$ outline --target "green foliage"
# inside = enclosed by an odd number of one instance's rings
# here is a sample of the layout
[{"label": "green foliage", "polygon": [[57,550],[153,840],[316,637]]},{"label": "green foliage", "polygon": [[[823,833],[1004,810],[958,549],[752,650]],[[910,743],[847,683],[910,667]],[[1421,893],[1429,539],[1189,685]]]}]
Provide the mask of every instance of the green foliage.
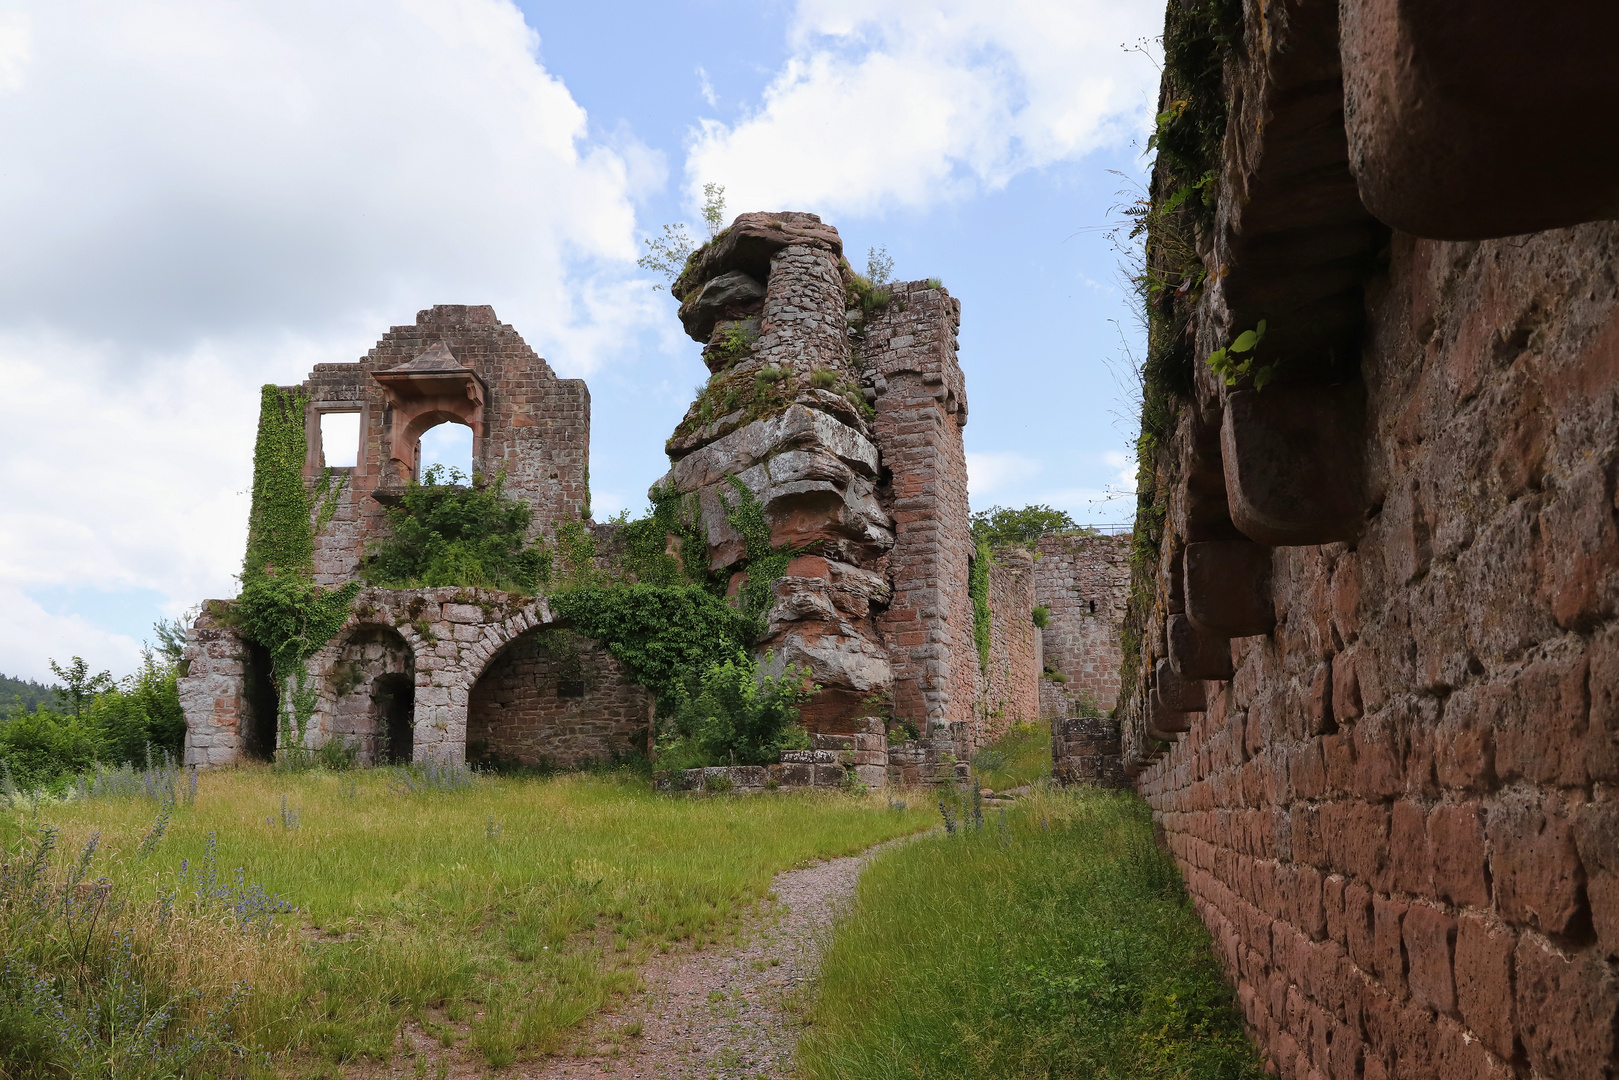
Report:
[{"label": "green foliage", "polygon": [[888,285],[875,282],[867,277],[849,270],[849,282],[846,288],[846,300],[849,305],[860,309],[866,319],[887,308],[893,301],[892,289]]},{"label": "green foliage", "polygon": [[758,340],[758,331],[752,323],[747,321],[738,321],[727,327],[721,334],[718,340],[712,343],[709,348],[711,355],[729,362],[733,362],[749,354]]},{"label": "green foliage", "polygon": [[1254,389],[1261,390],[1274,376],[1279,365],[1279,360],[1266,365],[1257,365],[1257,347],[1265,336],[1267,325],[1266,320],[1260,319],[1255,329],[1242,332],[1226,347],[1212,351],[1207,358],[1207,363],[1223,380],[1227,386],[1235,386],[1242,377],[1251,376]]},{"label": "green foliage", "polygon": [[831,391],[838,383],[838,373],[830,369],[820,368],[811,372],[810,379],[810,388]]},{"label": "green foliage", "polygon": [[0,707],[8,710],[16,704],[30,711],[43,704],[48,704],[58,699],[62,688],[50,686],[30,680],[19,679],[0,675]]},{"label": "green foliage", "polygon": [[737,596],[742,614],[754,622],[757,632],[763,629],[763,621],[774,602],[774,583],[783,573],[796,552],[788,548],[772,547],[770,527],[764,513],[763,503],[734,475],[727,479],[738,497],[734,502],[722,495],[721,500],[726,511],[727,521],[743,538],[745,550],[744,570],[747,577]]},{"label": "green foliage", "polygon": [[49,664],[54,674],[62,680],[63,686],[57,693],[58,699],[68,707],[76,719],[82,717],[84,706],[98,694],[112,687],[113,683],[110,673],[106,671],[93,675],[89,673],[87,662],[75,655],[65,669],[50,659]]},{"label": "green foliage", "polygon": [[777,762],[782,750],[809,746],[807,735],[796,723],[801,705],[818,689],[809,682],[808,672],[789,667],[780,677],[761,676],[755,663],[740,649],[734,655],[703,670],[694,694],[684,695],[674,713],[671,737],[658,748],[659,767],[681,769],[712,765],[762,765]]},{"label": "green foliage", "polygon": [[993,547],[1009,544],[1017,544],[1031,548],[1044,536],[1085,531],[1065,512],[1043,505],[1032,505],[1019,509],[997,506],[971,515],[971,530],[975,540]]},{"label": "green foliage", "polygon": [[700,210],[710,237],[716,239],[725,227],[725,208],[724,187],[714,182],[708,182],[703,185],[704,201]]},{"label": "green foliage", "polygon": [[972,758],[972,770],[980,786],[1003,792],[1050,777],[1052,769],[1051,730],[1049,723],[1030,721],[1013,724],[1005,734],[981,748]]},{"label": "green foliage", "polygon": [[894,261],[887,251],[886,247],[871,247],[868,252],[866,279],[874,286],[881,287],[889,284],[893,275]]},{"label": "green foliage", "polygon": [[[696,253],[697,247],[683,224],[665,224],[662,228],[662,236],[643,239],[647,251],[636,261],[639,267],[662,275],[672,282],[682,273]],[[656,291],[664,287],[661,283],[653,286]]]},{"label": "green foliage", "polygon": [[992,614],[989,602],[989,589],[988,570],[992,557],[988,542],[979,539],[969,569],[969,596],[972,602],[974,623],[974,638],[980,662],[981,669],[987,669],[990,655]]},{"label": "green foliage", "polygon": [[673,490],[655,488],[651,494],[652,510],[647,516],[633,521],[624,516],[618,523],[617,543],[621,552],[619,572],[626,582],[653,585],[675,585],[702,584],[723,591],[723,584],[712,582],[700,554],[694,566],[688,565],[683,554],[687,552],[706,553],[706,546],[696,525],[695,495],[683,497]]},{"label": "green foliage", "polygon": [[1171,856],[1153,843],[1150,809],[1135,796],[1082,789],[1067,793],[1037,792],[982,828],[957,827],[953,835],[935,833],[899,847],[863,871],[852,908],[839,919],[823,960],[798,1055],[801,1072],[812,1080],[861,1080],[896,1077],[1104,1077],[1137,1080],[1259,1080],[1264,1074],[1213,956],[1209,936],[1188,901]]},{"label": "green foliage", "polygon": [[301,475],[307,452],[305,429],[306,395],[298,387],[287,390],[266,383],[261,392],[261,410],[254,456],[254,477],[243,579],[282,575],[305,576],[312,572],[314,549],[310,498]]},{"label": "green foliage", "polygon": [[137,671],[116,684],[105,673],[92,677],[79,657],[64,668],[64,679],[78,691],[64,691],[61,699],[69,711],[59,713],[43,705],[32,711],[15,704],[0,724],[0,761],[20,790],[61,791],[71,779],[103,764],[138,764],[155,754],[181,757],[186,729],[177,691],[178,663],[148,648]]},{"label": "green foliage", "polygon": [[375,545],[365,560],[363,572],[368,582],[390,588],[422,588],[460,586],[532,594],[550,579],[552,558],[547,550],[525,545],[525,535],[533,516],[529,506],[504,494],[502,477],[489,484],[476,477],[469,487],[459,471],[435,465],[428,469],[420,482],[413,482],[386,515],[390,535]]},{"label": "green foliage", "polygon": [[1049,624],[1051,609],[1048,605],[1036,605],[1032,608],[1031,615],[1031,620],[1035,626],[1042,629],[1046,628]]},{"label": "green foliage", "polygon": [[246,581],[236,605],[236,614],[241,628],[249,638],[269,649],[275,675],[281,683],[301,672],[303,662],[330,641],[348,618],[354,595],[361,589],[358,582],[327,590],[305,579],[287,576],[275,576]]},{"label": "green foliage", "polygon": [[561,592],[548,598],[551,610],[574,631],[599,641],[625,666],[628,676],[653,692],[664,715],[674,714],[690,677],[728,659],[753,641],[754,622],[713,592],[699,585],[639,585],[591,586]]}]

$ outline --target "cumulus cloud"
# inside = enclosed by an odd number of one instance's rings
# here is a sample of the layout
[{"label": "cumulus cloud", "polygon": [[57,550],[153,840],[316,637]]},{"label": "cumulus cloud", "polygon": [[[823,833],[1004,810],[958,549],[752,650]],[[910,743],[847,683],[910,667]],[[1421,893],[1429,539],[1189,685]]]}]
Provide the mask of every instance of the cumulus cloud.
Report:
[{"label": "cumulus cloud", "polygon": [[636,196],[664,178],[663,160],[622,131],[593,136],[584,111],[538,60],[538,41],[510,0],[252,0],[224,5],[172,0],[37,0],[0,14],[0,128],[7,150],[0,188],[0,373],[9,401],[0,448],[0,577],[14,629],[0,640],[0,672],[40,671],[43,656],[78,651],[104,667],[129,654],[130,640],[86,631],[81,649],[60,645],[86,627],[15,599],[33,589],[64,586],[161,592],[172,615],[203,596],[231,595],[242,549],[258,384],[299,381],[315,362],[356,360],[384,330],[433,302],[491,303],[566,375],[586,374],[664,313],[647,284],[634,280]]},{"label": "cumulus cloud", "polygon": [[1024,488],[1032,478],[1040,472],[1043,466],[1038,459],[1020,453],[1007,451],[985,452],[967,451],[966,456],[969,479],[969,495],[975,505],[984,504],[999,492]]},{"label": "cumulus cloud", "polygon": [[1159,77],[1145,58],[1123,48],[1155,34],[1162,15],[1152,5],[1093,0],[1002,0],[800,0],[793,25],[790,59],[767,87],[760,107],[731,124],[706,119],[694,136],[687,163],[692,198],[705,180],[726,184],[729,204],[739,208],[803,208],[835,213],[868,213],[889,208],[919,209],[1003,186],[1016,174],[1124,141],[1144,127]]}]

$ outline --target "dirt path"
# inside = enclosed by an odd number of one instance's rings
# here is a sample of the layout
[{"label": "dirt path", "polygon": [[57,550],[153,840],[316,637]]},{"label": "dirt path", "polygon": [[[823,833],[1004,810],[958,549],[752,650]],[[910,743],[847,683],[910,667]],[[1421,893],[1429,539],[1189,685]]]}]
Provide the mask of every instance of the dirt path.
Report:
[{"label": "dirt path", "polygon": [[777,902],[763,920],[747,927],[737,947],[713,946],[702,952],[682,950],[658,957],[641,973],[647,989],[616,1012],[596,1017],[588,1040],[599,1052],[591,1057],[555,1057],[515,1067],[514,1074],[539,1078],[646,1078],[650,1080],[715,1077],[729,1079],[788,1078],[799,1026],[787,998],[815,973],[819,947],[840,906],[851,898],[863,865],[897,840],[858,855],[778,874],[772,883]]}]

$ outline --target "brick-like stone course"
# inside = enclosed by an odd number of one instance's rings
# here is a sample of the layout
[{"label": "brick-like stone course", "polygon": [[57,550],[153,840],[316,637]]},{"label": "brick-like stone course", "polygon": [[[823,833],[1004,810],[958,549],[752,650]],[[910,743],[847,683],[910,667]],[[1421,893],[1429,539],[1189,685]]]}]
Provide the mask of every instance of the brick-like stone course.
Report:
[{"label": "brick-like stone course", "polygon": [[1041,537],[1036,546],[1038,557],[1034,564],[1034,603],[1051,609],[1047,625],[1041,633],[1044,666],[1065,676],[1066,682],[1046,680],[1040,691],[1042,716],[1048,719],[1074,716],[1081,701],[1106,711],[1116,706],[1122,655],[1120,643],[1130,578],[1129,537],[1077,533]]},{"label": "brick-like stone course", "polygon": [[1209,708],[1138,779],[1260,1044],[1281,1077],[1601,1077],[1619,1074],[1619,886],[1619,815],[1612,810],[1619,769],[1619,525],[1614,501],[1619,413],[1619,225],[1595,224],[1503,241],[1445,243],[1394,236],[1387,272],[1372,279],[1362,370],[1369,400],[1365,450],[1377,501],[1358,542],[1274,550],[1270,572],[1277,625],[1272,635],[1234,640],[1235,678],[1208,686]]},{"label": "brick-like stone course", "polygon": [[892,285],[893,301],[866,325],[860,347],[864,383],[871,389],[877,414],[871,428],[890,480],[877,493],[895,523],[895,545],[886,558],[886,570],[895,592],[878,620],[894,670],[893,706],[899,716],[912,720],[924,733],[953,724],[971,725],[978,673],[971,604],[965,588],[972,554],[965,454],[961,430],[968,418],[965,380],[956,357],[961,304],[942,289],[919,280]]},{"label": "brick-like stone course", "polygon": [[[590,396],[583,380],[562,380],[489,306],[439,305],[420,311],[413,325],[395,326],[358,362],[317,364],[302,386],[308,397],[306,483],[313,493],[323,483],[342,489],[316,538],[316,581],[327,586],[353,579],[366,545],[384,532],[384,507],[371,496],[403,482],[391,460],[395,417],[375,373],[411,362],[435,345],[446,345],[456,361],[478,374],[486,390],[481,429],[474,431],[474,468],[487,477],[504,476],[507,493],[528,503],[535,511],[530,535],[549,534],[559,522],[579,518],[586,511],[590,420]],[[356,467],[334,469],[326,481],[319,417],[324,412],[359,412],[361,419],[361,445]]]},{"label": "brick-like stone course", "polygon": [[621,664],[596,642],[564,630],[530,630],[503,648],[473,687],[468,706],[468,756],[519,762],[525,765],[578,766],[638,749],[644,754],[652,697],[646,689],[626,679]]},{"label": "brick-like stone course", "polygon": [[991,611],[991,638],[988,665],[981,671],[976,700],[976,714],[972,735],[975,749],[1004,735],[1016,723],[1035,720],[1040,716],[1040,689],[1042,665],[1042,633],[1032,620],[1035,592],[1036,562],[1032,553],[1022,546],[1012,545],[995,550],[988,569],[989,599]]}]

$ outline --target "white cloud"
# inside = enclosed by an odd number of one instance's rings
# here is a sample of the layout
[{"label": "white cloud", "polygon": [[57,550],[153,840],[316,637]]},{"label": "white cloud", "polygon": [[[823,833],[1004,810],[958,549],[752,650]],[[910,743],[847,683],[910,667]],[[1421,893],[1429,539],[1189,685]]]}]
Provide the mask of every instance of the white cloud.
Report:
[{"label": "white cloud", "polygon": [[48,657],[65,664],[72,655],[86,658],[92,671],[109,670],[118,676],[130,672],[139,665],[141,644],[126,635],[111,633],[78,616],[51,615],[20,590],[0,582],[0,605],[4,606],[6,617],[0,621],[0,656],[8,659],[4,674],[53,684],[57,681],[49,666]]},{"label": "white cloud", "polygon": [[1162,15],[1153,5],[1102,0],[1002,0],[799,0],[787,63],[766,89],[761,107],[731,125],[710,118],[695,135],[686,165],[692,198],[705,180],[726,184],[729,204],[736,209],[807,209],[835,213],[867,213],[890,207],[919,209],[1004,185],[1018,173],[1126,141],[1149,117],[1159,75],[1147,58],[1123,47],[1157,33]]},{"label": "white cloud", "polygon": [[975,505],[979,505],[999,491],[1023,489],[1043,468],[1040,460],[1014,452],[977,452],[967,451],[966,456],[968,474],[969,494]]},{"label": "white cloud", "polygon": [[[242,552],[258,384],[299,381],[315,362],[356,360],[386,329],[434,302],[490,303],[565,375],[586,374],[667,313],[647,284],[634,280],[634,199],[663,180],[664,161],[622,130],[593,139],[583,109],[537,59],[538,41],[510,0],[260,0],[203,6],[184,0],[36,0],[0,17],[0,127],[6,147],[0,202],[0,377],[7,403],[0,444],[0,587],[10,597],[32,588],[152,589],[169,598],[170,615],[203,596],[229,595]],[[26,606],[0,640],[0,672],[24,656],[70,654],[72,633],[116,637]]]}]

